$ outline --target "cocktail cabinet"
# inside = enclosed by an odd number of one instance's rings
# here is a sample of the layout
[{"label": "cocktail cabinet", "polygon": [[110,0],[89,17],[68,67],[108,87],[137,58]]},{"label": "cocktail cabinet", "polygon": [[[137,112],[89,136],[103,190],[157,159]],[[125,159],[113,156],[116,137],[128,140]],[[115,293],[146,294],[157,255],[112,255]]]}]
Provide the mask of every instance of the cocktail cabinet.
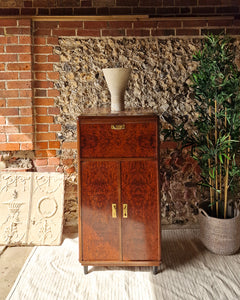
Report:
[{"label": "cocktail cabinet", "polygon": [[84,273],[88,274],[88,266],[152,266],[155,275],[161,262],[161,238],[160,215],[159,176],[159,150],[158,117],[154,114],[136,114],[116,113],[118,114],[94,115],[83,115],[78,117],[78,184],[79,206],[79,260],[84,267]]}]

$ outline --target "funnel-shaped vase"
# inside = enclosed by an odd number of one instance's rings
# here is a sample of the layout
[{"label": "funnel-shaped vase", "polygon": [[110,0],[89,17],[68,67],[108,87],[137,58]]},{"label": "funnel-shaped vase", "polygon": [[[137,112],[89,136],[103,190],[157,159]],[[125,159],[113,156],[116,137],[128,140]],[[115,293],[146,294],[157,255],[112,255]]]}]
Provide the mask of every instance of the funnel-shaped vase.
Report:
[{"label": "funnel-shaped vase", "polygon": [[106,80],[111,96],[111,111],[116,112],[125,110],[124,109],[124,96],[125,92],[128,82],[129,76],[131,72],[131,68],[106,68],[108,69],[103,69],[104,76]]}]

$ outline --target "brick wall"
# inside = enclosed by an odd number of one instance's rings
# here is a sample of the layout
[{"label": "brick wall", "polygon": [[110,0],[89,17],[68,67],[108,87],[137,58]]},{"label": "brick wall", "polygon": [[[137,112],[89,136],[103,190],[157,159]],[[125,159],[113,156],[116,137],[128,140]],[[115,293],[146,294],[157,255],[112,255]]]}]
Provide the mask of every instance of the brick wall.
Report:
[{"label": "brick wall", "polygon": [[[49,1],[16,1],[15,7],[7,8],[7,1],[0,1],[0,15],[17,15],[0,19],[0,154],[11,152],[17,158],[16,151],[24,152],[26,157],[31,157],[36,171],[64,171],[70,180],[66,181],[65,198],[69,198],[66,210],[75,210],[71,206],[76,199],[76,181],[71,181],[71,174],[75,175],[76,169],[75,158],[72,154],[72,150],[76,151],[76,141],[68,140],[61,140],[61,125],[56,121],[60,110],[55,104],[56,97],[60,95],[56,85],[59,75],[54,69],[54,65],[59,61],[59,57],[54,52],[54,48],[58,46],[58,37],[159,37],[164,39],[180,37],[185,38],[201,38],[207,32],[219,33],[223,32],[238,37],[240,33],[240,20],[237,15],[239,10],[237,6],[239,1],[216,1],[222,5],[217,6],[215,1],[189,1],[170,0],[166,1],[114,1],[109,0],[101,1]],[[143,16],[122,16],[109,17],[105,16],[83,17],[44,17],[40,16],[19,17],[20,14],[39,15],[53,15],[62,12],[72,15],[77,11],[73,3],[77,3],[80,14],[82,8],[91,10],[88,14],[101,14],[105,5],[109,4],[105,14],[113,12],[116,14],[121,11],[127,14],[141,13],[143,6],[145,11],[154,14],[155,18]],[[189,9],[191,13],[197,12],[197,8],[202,9],[201,17],[162,18],[165,13],[161,13],[161,17],[155,17],[161,10],[167,12],[167,9],[174,9],[177,16],[188,5],[192,5]],[[220,13],[220,8],[236,6],[233,14],[230,9]],[[212,17],[210,12],[204,15],[208,8],[213,11],[212,15],[221,14],[225,15]],[[64,6],[72,3],[71,9]],[[166,143],[168,150],[173,146]],[[62,152],[70,154],[62,156]],[[154,8],[150,7],[154,2]],[[19,3],[23,6],[18,7]],[[56,3],[60,4],[55,7]]]},{"label": "brick wall", "polygon": [[59,108],[55,106],[55,97],[59,96],[59,92],[55,87],[54,83],[58,78],[59,74],[54,69],[54,64],[59,61],[59,56],[53,53],[54,47],[58,45],[58,38],[66,36],[71,37],[102,37],[109,36],[114,37],[118,36],[141,37],[159,36],[164,38],[171,37],[199,37],[208,32],[218,33],[223,32],[233,35],[240,35],[240,21],[230,16],[225,17],[191,18],[177,18],[168,19],[154,18],[122,18],[117,19],[98,17],[92,19],[81,17],[73,19],[69,18],[45,20],[17,19],[0,19],[0,151],[35,150],[34,154],[36,158],[35,165],[39,171],[55,171],[60,162],[59,154],[62,149],[76,149],[76,142],[68,141],[60,142],[58,135],[61,131],[61,125],[56,122],[55,118],[59,113]]},{"label": "brick wall", "polygon": [[31,50],[32,52],[31,20],[1,19],[0,22],[0,151],[8,150],[12,151],[21,150],[33,150],[33,127],[32,104],[32,59]]},{"label": "brick wall", "polygon": [[20,15],[24,16],[31,15],[47,16],[66,15],[120,15],[142,14],[154,16],[202,16],[233,15],[239,15],[239,0],[25,0],[11,0],[13,1],[0,0],[0,15],[4,16],[9,15],[16,16]]}]

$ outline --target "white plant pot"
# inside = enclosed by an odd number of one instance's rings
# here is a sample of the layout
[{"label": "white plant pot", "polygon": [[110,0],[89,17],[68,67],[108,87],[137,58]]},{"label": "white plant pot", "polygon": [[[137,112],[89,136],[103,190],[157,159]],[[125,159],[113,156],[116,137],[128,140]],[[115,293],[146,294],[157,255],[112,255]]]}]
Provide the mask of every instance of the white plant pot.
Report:
[{"label": "white plant pot", "polygon": [[125,110],[124,109],[124,98],[125,90],[126,90],[131,70],[130,68],[105,68],[107,69],[103,69],[104,76],[106,80],[111,96],[111,111],[116,112]]}]

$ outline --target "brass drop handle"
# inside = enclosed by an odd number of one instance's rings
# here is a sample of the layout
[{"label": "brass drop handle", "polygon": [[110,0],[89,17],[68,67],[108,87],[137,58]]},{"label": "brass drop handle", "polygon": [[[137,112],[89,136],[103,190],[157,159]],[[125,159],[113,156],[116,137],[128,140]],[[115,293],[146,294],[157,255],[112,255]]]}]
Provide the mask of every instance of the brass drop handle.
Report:
[{"label": "brass drop handle", "polygon": [[116,125],[111,125],[111,129],[114,130],[124,130],[125,128],[125,124],[114,124]]},{"label": "brass drop handle", "polygon": [[127,204],[123,204],[123,218],[128,218],[128,205]]},{"label": "brass drop handle", "polygon": [[117,205],[116,204],[112,204],[112,218],[117,218]]}]

